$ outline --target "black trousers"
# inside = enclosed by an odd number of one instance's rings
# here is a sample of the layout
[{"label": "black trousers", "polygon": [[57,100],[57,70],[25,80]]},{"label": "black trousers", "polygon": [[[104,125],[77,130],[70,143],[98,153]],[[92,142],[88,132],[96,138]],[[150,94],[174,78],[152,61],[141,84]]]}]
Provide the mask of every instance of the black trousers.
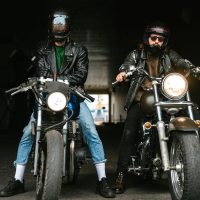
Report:
[{"label": "black trousers", "polygon": [[122,137],[120,142],[118,159],[117,166],[117,173],[122,172],[126,174],[130,159],[130,156],[135,154],[135,147],[138,131],[141,120],[143,116],[143,114],[140,108],[140,104],[138,103],[133,103],[132,106],[128,110],[126,119],[123,132]]}]

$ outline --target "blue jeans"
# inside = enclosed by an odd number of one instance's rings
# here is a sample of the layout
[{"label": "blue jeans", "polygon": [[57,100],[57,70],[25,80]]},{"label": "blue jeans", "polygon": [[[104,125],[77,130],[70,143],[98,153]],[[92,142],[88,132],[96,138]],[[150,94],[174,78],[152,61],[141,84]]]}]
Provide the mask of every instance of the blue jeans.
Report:
[{"label": "blue jeans", "polygon": [[[87,143],[92,156],[92,159],[94,164],[106,162],[103,146],[96,129],[92,115],[86,103],[81,101],[80,106],[80,115],[79,113],[80,124]],[[32,145],[33,144],[31,132],[31,123],[35,120],[32,113],[30,120],[28,124],[23,130],[23,135],[20,141],[18,148],[17,157],[16,161],[14,161],[14,164],[26,165],[28,161],[29,155],[31,151]]]}]

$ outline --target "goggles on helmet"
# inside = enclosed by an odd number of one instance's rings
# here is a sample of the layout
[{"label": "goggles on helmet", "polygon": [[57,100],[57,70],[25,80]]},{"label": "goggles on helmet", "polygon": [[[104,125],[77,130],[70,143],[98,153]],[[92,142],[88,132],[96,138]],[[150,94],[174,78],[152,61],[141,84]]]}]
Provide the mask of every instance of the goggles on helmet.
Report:
[{"label": "goggles on helmet", "polygon": [[63,14],[54,14],[53,17],[52,25],[66,25],[66,22],[67,16]]}]

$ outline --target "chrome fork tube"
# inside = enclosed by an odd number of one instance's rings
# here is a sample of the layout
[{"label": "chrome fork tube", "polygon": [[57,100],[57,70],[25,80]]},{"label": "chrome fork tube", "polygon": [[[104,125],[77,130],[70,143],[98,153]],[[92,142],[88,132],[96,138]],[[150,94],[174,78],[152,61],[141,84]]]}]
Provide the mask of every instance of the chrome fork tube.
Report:
[{"label": "chrome fork tube", "polygon": [[[64,147],[64,153],[63,168],[63,176],[66,176],[66,162],[67,156],[66,155],[67,141],[67,131],[68,123],[67,121],[63,127],[62,133],[63,137]],[[64,119],[68,118],[67,117],[67,111],[65,115],[64,114]]]},{"label": "chrome fork tube", "polygon": [[41,135],[41,131],[42,119],[42,113],[41,106],[42,102],[40,98],[39,100],[38,107],[37,121],[36,136],[35,146],[34,161],[34,170],[33,174],[36,175],[38,174],[38,166],[39,150],[39,143]]},{"label": "chrome fork tube", "polygon": [[[158,134],[159,138],[159,142],[160,146],[162,160],[164,171],[166,171],[170,170],[169,157],[167,142],[165,131],[165,125],[163,121],[162,120],[162,115],[161,108],[158,104],[156,107],[156,109],[158,118],[157,127]],[[154,80],[153,82],[152,80],[152,84],[154,91],[154,96],[156,104],[158,101],[159,103],[159,98],[158,94],[157,87],[158,82]]]},{"label": "chrome fork tube", "polygon": [[165,133],[165,125],[163,121],[158,121],[157,123],[157,127],[159,139],[161,154],[162,160],[164,171],[166,171],[170,170],[169,155],[168,150],[167,141]]},{"label": "chrome fork tube", "polygon": [[[191,105],[188,105],[188,112],[191,119],[194,120],[194,117],[192,107]],[[186,94],[186,99],[187,101],[191,101],[191,99],[188,91]]]},{"label": "chrome fork tube", "polygon": [[[154,80],[153,82],[152,80],[152,84],[154,92],[155,103],[159,102],[159,98],[158,94],[157,87],[158,82]],[[156,107],[157,114],[158,116],[158,120],[161,121],[162,121],[162,115],[161,108],[158,104]]]}]

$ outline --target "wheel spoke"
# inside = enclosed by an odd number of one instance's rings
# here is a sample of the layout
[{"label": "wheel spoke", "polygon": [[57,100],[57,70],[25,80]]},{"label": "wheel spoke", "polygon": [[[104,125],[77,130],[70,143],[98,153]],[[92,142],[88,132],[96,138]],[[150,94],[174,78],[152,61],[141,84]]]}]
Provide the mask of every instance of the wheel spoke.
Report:
[{"label": "wheel spoke", "polygon": [[177,197],[178,197],[180,200],[183,194],[184,178],[184,172],[183,157],[181,147],[179,142],[177,141],[179,140],[174,140],[174,142],[172,144],[170,157],[171,159],[171,166],[175,166],[176,168],[175,170],[171,170],[170,175],[171,173],[172,184]]}]

